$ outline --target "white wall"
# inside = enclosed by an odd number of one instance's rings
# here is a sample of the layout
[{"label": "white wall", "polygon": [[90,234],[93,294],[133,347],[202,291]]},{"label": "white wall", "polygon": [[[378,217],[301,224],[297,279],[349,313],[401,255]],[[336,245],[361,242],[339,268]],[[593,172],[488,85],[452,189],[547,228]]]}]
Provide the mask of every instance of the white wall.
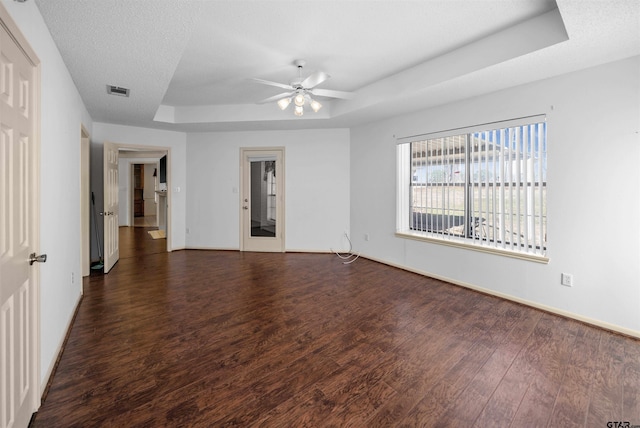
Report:
[{"label": "white wall", "polygon": [[187,248],[239,249],[240,171],[240,147],[285,147],[285,247],[287,251],[325,251],[348,248],[343,232],[349,232],[349,131],[345,129],[325,130],[233,132],[189,134],[187,144],[188,185],[187,218],[186,227],[191,231],[187,236]]},{"label": "white wall", "polygon": [[[527,301],[640,335],[640,56],[630,59],[416,113],[410,116],[364,125],[351,130],[351,227],[355,250],[369,257]],[[395,138],[531,115],[546,112],[548,127],[548,265],[400,238],[394,235],[396,220]],[[560,285],[561,272],[573,273],[575,285],[571,288]],[[370,241],[363,240],[366,233],[370,235]]]},{"label": "white wall", "polygon": [[66,67],[34,2],[19,3],[12,0],[1,0],[38,56],[41,63],[41,168],[40,172],[41,218],[41,237],[40,248],[33,250],[48,254],[48,261],[40,266],[41,275],[40,288],[40,327],[41,349],[40,379],[42,384],[47,381],[81,294],[80,235],[80,141],[81,124],[90,131],[92,122]]},{"label": "white wall", "polygon": [[179,132],[168,131],[101,123],[96,122],[93,126],[92,147],[92,190],[95,194],[98,212],[102,211],[103,201],[103,179],[102,175],[103,145],[105,141],[127,146],[146,146],[152,149],[162,148],[169,150],[167,172],[171,210],[170,215],[170,237],[168,244],[171,250],[184,249],[185,245],[186,197],[187,193],[186,178],[186,134]]}]

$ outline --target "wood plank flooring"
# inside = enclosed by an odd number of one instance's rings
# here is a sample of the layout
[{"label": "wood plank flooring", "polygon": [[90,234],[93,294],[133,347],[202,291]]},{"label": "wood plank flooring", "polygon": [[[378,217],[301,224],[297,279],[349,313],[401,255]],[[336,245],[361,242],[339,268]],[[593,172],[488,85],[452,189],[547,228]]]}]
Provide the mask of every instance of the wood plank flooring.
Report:
[{"label": "wood plank flooring", "polygon": [[157,219],[155,215],[147,215],[149,216],[135,217],[134,218],[134,226],[139,227],[146,227],[157,228]]},{"label": "wood plank flooring", "polygon": [[85,294],[44,403],[32,423],[33,427],[414,427],[537,427],[606,427],[608,421],[624,421],[640,425],[640,341],[537,310],[363,259],[346,266],[334,255],[289,253],[244,253],[229,251],[192,251],[164,252],[165,240],[152,240],[144,227],[121,228],[121,259],[108,275],[93,274],[85,280]]}]

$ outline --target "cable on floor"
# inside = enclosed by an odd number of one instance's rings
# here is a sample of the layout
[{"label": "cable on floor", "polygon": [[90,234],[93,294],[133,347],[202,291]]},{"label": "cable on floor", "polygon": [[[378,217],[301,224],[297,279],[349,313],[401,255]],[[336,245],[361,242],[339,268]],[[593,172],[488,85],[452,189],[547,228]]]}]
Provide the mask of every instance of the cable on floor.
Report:
[{"label": "cable on floor", "polygon": [[360,253],[356,254],[355,255],[352,251],[352,243],[347,233],[345,231],[344,235],[349,243],[349,248],[348,253],[342,254],[332,249],[330,249],[333,253],[337,255],[341,260],[343,260],[342,264],[350,264],[352,263],[360,257]]}]

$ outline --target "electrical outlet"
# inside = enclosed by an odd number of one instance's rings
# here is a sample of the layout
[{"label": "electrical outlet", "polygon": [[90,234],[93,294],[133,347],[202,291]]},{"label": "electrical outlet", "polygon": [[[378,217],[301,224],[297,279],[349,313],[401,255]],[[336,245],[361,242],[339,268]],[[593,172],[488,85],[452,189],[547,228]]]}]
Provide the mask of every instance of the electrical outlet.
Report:
[{"label": "electrical outlet", "polygon": [[73,271],[71,274],[71,277],[72,285],[75,281],[75,276]]},{"label": "electrical outlet", "polygon": [[370,236],[367,232],[364,236],[364,240],[367,241],[371,240],[370,239]]},{"label": "electrical outlet", "polygon": [[573,274],[563,273],[561,275],[561,284],[565,286],[572,287],[573,285]]}]

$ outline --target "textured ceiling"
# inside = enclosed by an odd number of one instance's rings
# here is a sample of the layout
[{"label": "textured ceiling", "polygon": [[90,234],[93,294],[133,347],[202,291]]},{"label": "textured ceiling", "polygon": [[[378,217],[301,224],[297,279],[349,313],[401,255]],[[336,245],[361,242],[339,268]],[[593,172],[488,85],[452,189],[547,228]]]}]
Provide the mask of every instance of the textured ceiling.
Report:
[{"label": "textured ceiling", "polygon": [[[350,126],[404,113],[640,54],[640,2],[636,0],[425,0],[421,1],[237,0],[35,0],[94,121],[187,131],[317,128]],[[274,103],[259,105],[258,101],[283,91],[278,88],[257,84],[251,77],[287,83],[298,74],[293,62],[300,57],[307,60],[302,77],[320,70],[332,75],[320,88],[356,92],[354,100],[321,100],[325,107],[318,113],[307,112],[302,118],[294,117],[291,111],[280,111]],[[130,98],[109,96],[105,88],[109,84],[130,88]]]}]

